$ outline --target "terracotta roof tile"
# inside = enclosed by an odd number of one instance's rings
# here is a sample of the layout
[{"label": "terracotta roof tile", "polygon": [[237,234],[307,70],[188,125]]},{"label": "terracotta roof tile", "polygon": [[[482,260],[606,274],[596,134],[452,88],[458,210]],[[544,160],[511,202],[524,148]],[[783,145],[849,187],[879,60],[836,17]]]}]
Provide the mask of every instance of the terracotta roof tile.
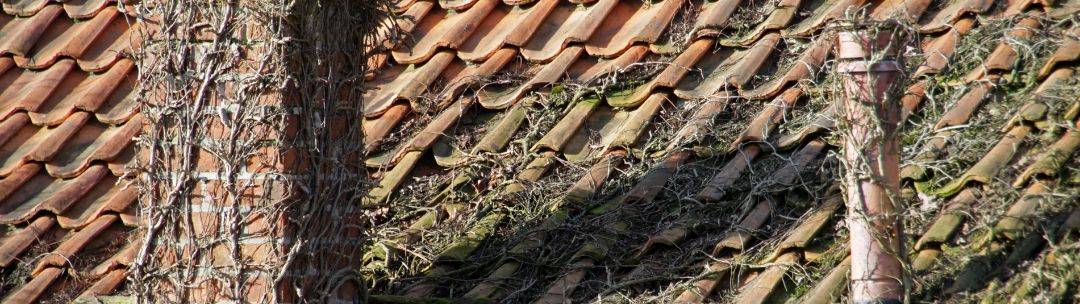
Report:
[{"label": "terracotta roof tile", "polygon": [[[978,191],[974,187],[963,190],[949,200],[944,210],[933,222],[916,242],[914,248],[915,250],[920,251],[931,248],[932,244],[947,242],[955,233],[960,227],[964,220],[962,213],[967,211],[971,204],[975,202],[979,199]],[[925,267],[925,264],[919,266]]]},{"label": "terracotta roof tile", "polygon": [[760,99],[771,98],[781,93],[783,89],[790,85],[799,81],[809,79],[817,73],[824,66],[826,58],[831,54],[832,42],[827,39],[816,39],[808,49],[804,51],[791,67],[766,83],[752,89],[746,90],[740,90],[740,95],[750,99]]},{"label": "terracotta roof tile", "polygon": [[504,48],[499,50],[486,60],[481,63],[471,64],[461,61],[455,61],[446,68],[443,73],[443,79],[447,79],[446,84],[440,91],[437,102],[437,107],[441,109],[457,99],[461,93],[470,88],[476,88],[478,84],[489,85],[483,81],[489,79],[506,70],[517,70],[520,66],[520,62],[514,61],[518,54],[516,50],[512,48]]},{"label": "terracotta roof tile", "polygon": [[53,267],[47,269],[36,275],[28,282],[16,291],[3,299],[3,303],[34,303],[46,291],[53,282],[60,278],[63,273],[63,269]]},{"label": "terracotta roof tile", "polygon": [[[401,35],[411,33],[417,24],[435,8],[436,4],[432,1],[401,0],[397,3],[403,5],[397,13],[401,15],[395,22],[387,21],[383,23],[378,32],[377,38],[377,42],[368,47],[369,52],[383,54],[380,50],[393,48],[396,40],[402,39]],[[368,67],[376,67],[380,65],[374,64]],[[386,57],[390,56],[387,51]]]},{"label": "terracotta roof tile", "polygon": [[395,156],[395,160],[403,157],[405,153],[416,151],[425,151],[433,145],[435,141],[445,134],[464,114],[472,104],[472,99],[461,99],[456,103],[445,109],[438,115],[434,119],[430,121],[426,127],[413,137],[405,144],[403,149],[399,150]]},{"label": "terracotta roof tile", "polygon": [[[55,299],[50,291],[77,286],[68,274],[83,271],[68,262],[103,259],[114,254],[103,242],[127,243],[119,234],[126,234],[137,221],[130,208],[138,193],[119,177],[126,172],[125,166],[135,155],[130,143],[143,126],[134,94],[136,72],[133,63],[126,58],[140,43],[131,24],[135,21],[118,7],[116,0],[74,0],[69,1],[5,1],[0,20],[0,223],[12,230],[0,238],[0,268],[27,267],[34,270],[21,286],[4,286],[4,303],[26,303]],[[125,279],[122,267],[110,267],[85,278],[94,291],[76,289],[75,293],[108,295]],[[53,254],[37,255],[38,248],[50,249]]]},{"label": "terracotta roof tile", "polygon": [[[547,287],[515,300],[574,301],[597,267],[629,255],[641,267],[610,273],[616,279],[654,273],[649,267],[672,268],[663,258],[671,250],[703,257],[701,243],[715,244],[726,259],[734,253],[770,250],[761,263],[775,263],[730,278],[738,299],[754,302],[779,294],[792,267],[817,264],[823,246],[843,251],[824,231],[833,215],[839,212],[839,199],[828,200],[821,212],[804,212],[804,198],[777,194],[800,186],[803,165],[819,166],[828,147],[823,138],[835,125],[831,106],[818,104],[822,66],[828,66],[832,47],[824,28],[852,8],[862,6],[877,20],[895,16],[916,23],[925,43],[909,52],[925,57],[904,86],[903,119],[934,117],[930,138],[917,144],[933,152],[917,157],[947,162],[949,140],[988,115],[1014,117],[999,134],[998,144],[971,155],[969,172],[955,175],[953,185],[933,190],[950,203],[939,211],[942,229],[924,233],[916,263],[938,256],[962,220],[955,215],[1003,173],[1021,166],[1032,167],[1016,181],[1017,187],[1057,179],[1062,156],[1076,146],[1064,125],[1074,125],[1079,106],[1059,106],[1056,87],[1073,83],[1072,34],[1065,33],[1058,51],[1047,58],[1029,58],[1027,44],[1059,33],[1070,23],[1049,21],[1041,15],[1070,10],[1068,4],[1030,1],[828,0],[780,0],[759,7],[745,1],[662,1],[452,0],[444,1],[400,1],[398,10],[419,18],[415,27],[403,24],[413,37],[395,46],[393,54],[373,59],[381,67],[373,74],[364,116],[365,146],[378,153],[366,159],[379,183],[365,202],[394,208],[399,190],[420,176],[437,175],[442,193],[473,182],[490,185],[469,187],[468,200],[510,203],[546,179],[567,179],[568,170],[579,174],[550,191],[559,214],[536,220],[537,229],[520,239],[494,241],[493,246],[506,246],[508,257],[475,273],[455,272],[490,235],[473,233],[516,220],[496,212],[481,223],[465,223],[469,245],[457,242],[437,255],[430,270],[419,273],[422,282],[402,289],[404,295],[428,297],[469,289],[465,296],[505,301],[518,276],[526,276]],[[572,248],[560,272],[535,267],[535,251],[562,234],[552,231],[571,220],[599,221],[617,233],[632,233],[636,208],[663,208],[676,200],[682,206],[651,228],[644,246],[615,246],[607,231],[591,232]],[[745,198],[734,228],[718,227],[727,233],[707,235],[718,220],[685,213],[689,201],[728,204]],[[502,157],[531,146],[531,162],[487,180],[463,168],[488,156]],[[821,268],[830,273],[802,299],[827,302],[839,295],[849,261]],[[570,87],[604,85],[606,90],[547,105]],[[969,59],[971,38],[991,42],[992,52]],[[1005,77],[1012,69],[1042,65],[1038,77]],[[754,228],[788,235],[758,246]],[[460,211],[463,203],[441,194],[433,205]],[[998,102],[1009,102],[1021,93],[1027,105],[999,113]],[[740,181],[765,178],[753,191],[754,197],[742,192]],[[687,282],[705,290],[720,289],[719,279]],[[643,177],[627,176],[622,167],[646,164]],[[402,244],[419,241],[431,226],[421,225]],[[72,206],[70,210],[95,210],[104,198]],[[1043,81],[1037,88],[1015,88],[1019,78]],[[1037,151],[1027,151],[1033,141],[1057,142]],[[983,62],[982,66],[956,72],[957,63]],[[727,273],[732,266],[717,262],[708,268]],[[448,272],[468,277],[442,284]],[[978,27],[1016,25],[1010,32]],[[678,179],[679,197],[669,195],[673,181]],[[594,203],[603,205],[584,213],[576,208]],[[632,68],[657,68],[639,77]],[[799,166],[772,164],[776,156]],[[1025,206],[1015,213],[1029,216],[1035,207]],[[684,33],[687,41],[660,41]],[[807,216],[798,226],[787,217]],[[959,92],[943,100],[942,90]],[[40,127],[44,119],[21,123]],[[925,183],[925,175],[904,181]],[[536,124],[536,113],[551,123]],[[714,300],[696,295],[694,301]],[[661,243],[676,247],[658,250]]]},{"label": "terracotta roof tile", "polygon": [[684,126],[678,130],[667,148],[670,151],[685,145],[700,141],[713,118],[723,111],[727,107],[728,99],[722,97],[721,99],[704,103],[694,112]]},{"label": "terracotta roof tile", "polygon": [[36,174],[21,184],[17,192],[6,195],[2,203],[2,216],[0,216],[0,223],[11,224],[23,222],[42,211],[48,211],[54,214],[61,214],[100,181],[108,172],[104,166],[95,166],[92,170],[75,178],[67,180],[57,179],[45,174]]},{"label": "terracotta roof tile", "polygon": [[686,0],[664,0],[657,3],[646,3],[635,1],[620,1],[604,20],[604,21],[586,44],[586,49],[590,55],[602,57],[612,57],[621,53],[633,43],[652,43],[656,41],[673,18],[678,10]]},{"label": "terracotta roof tile", "polygon": [[831,195],[826,197],[824,202],[816,208],[809,211],[803,218],[799,225],[792,229],[784,240],[774,247],[773,252],[767,260],[771,260],[777,257],[780,253],[794,249],[804,249],[810,246],[816,235],[821,232],[829,221],[843,206],[843,200],[841,196]]},{"label": "terracotta roof tile", "polygon": [[981,81],[971,85],[970,90],[962,96],[953,107],[942,116],[935,126],[936,131],[952,126],[964,124],[971,116],[975,111],[979,105],[983,103],[989,96],[994,84],[989,81]]},{"label": "terracotta roof tile", "polygon": [[[41,104],[28,113],[31,120],[35,125],[43,125],[54,126],[62,123],[64,119],[79,110],[91,112],[98,110],[102,105],[109,101],[115,91],[125,82],[125,78],[133,77],[134,66],[130,60],[124,59],[101,75],[87,75],[69,91],[55,91],[56,96]],[[79,77],[69,77],[69,79],[76,79]]]},{"label": "terracotta roof tile", "polygon": [[1066,0],[1064,1],[1054,1],[1050,9],[1050,17],[1058,19],[1066,18],[1070,16],[1074,16],[1078,12],[1080,12],[1080,0]]},{"label": "terracotta roof tile", "polygon": [[735,299],[739,303],[764,303],[774,291],[782,282],[787,272],[791,269],[798,266],[801,257],[795,253],[787,253],[778,257],[761,273],[756,275],[751,282],[745,285]]},{"label": "terracotta roof tile", "polygon": [[585,52],[581,46],[573,46],[565,49],[556,57],[547,63],[532,76],[528,81],[513,88],[493,88],[482,90],[478,97],[480,104],[486,108],[493,109],[502,109],[510,106],[516,103],[526,94],[539,87],[554,83],[563,77],[568,68]]},{"label": "terracotta roof tile", "polygon": [[835,110],[831,105],[819,113],[811,114],[814,119],[808,124],[796,131],[782,136],[777,141],[777,149],[786,150],[794,148],[806,142],[815,136],[831,130],[835,127],[835,121],[833,117]]},{"label": "terracotta roof tile", "polygon": [[545,62],[555,57],[572,42],[582,42],[587,41],[619,2],[615,0],[600,0],[584,7],[572,4],[562,4],[555,7],[525,45],[521,49],[522,56],[527,60]]},{"label": "terracotta roof tile", "polygon": [[1003,37],[1003,41],[999,43],[992,53],[986,57],[983,65],[969,73],[966,79],[968,81],[974,81],[980,79],[990,71],[1001,70],[1010,70],[1017,61],[1019,55],[1014,48],[1021,47],[1023,43],[1030,40],[1037,30],[1041,28],[1040,21],[1032,16],[1019,21],[1006,37]]},{"label": "terracotta roof tile", "polygon": [[41,128],[31,125],[25,125],[10,139],[0,148],[0,176],[5,176],[22,164],[31,161],[47,161],[58,152],[61,145],[78,131],[87,120],[89,115],[84,112],[80,112],[59,126]]},{"label": "terracotta roof tile", "polygon": [[78,201],[73,203],[65,212],[57,216],[58,223],[61,227],[69,229],[82,227],[88,224],[92,220],[98,218],[100,215],[110,213],[121,213],[136,200],[137,192],[134,187],[121,182],[115,177],[111,176],[107,176],[100,181],[82,197]]},{"label": "terracotta roof tile", "polygon": [[649,82],[629,92],[618,92],[608,96],[608,104],[618,107],[631,107],[636,106],[642,102],[651,95],[653,91],[659,88],[675,88],[687,74],[694,70],[697,62],[707,55],[711,54],[710,49],[713,47],[714,39],[706,38],[697,40],[693,43],[682,53],[667,65],[661,73],[655,77]]},{"label": "terracotta roof tile", "polygon": [[512,136],[525,122],[525,115],[526,107],[530,106],[531,101],[524,101],[516,104],[501,115],[490,130],[481,138],[473,148],[473,152],[486,152],[495,153],[501,151],[509,142]]},{"label": "terracotta roof tile", "polygon": [[580,58],[566,71],[568,78],[581,83],[590,83],[602,77],[610,76],[611,74],[620,72],[634,64],[638,63],[646,57],[649,53],[649,49],[641,45],[636,45],[629,48],[616,58],[606,60],[589,56]]},{"label": "terracotta roof tile", "polygon": [[65,240],[50,254],[40,260],[32,273],[36,275],[45,269],[57,267],[63,267],[67,265],[69,261],[75,257],[83,247],[99,237],[102,233],[118,220],[118,216],[114,214],[107,214],[99,217],[85,227],[71,235]]},{"label": "terracotta roof tile", "polygon": [[0,30],[0,35],[7,38],[0,42],[0,55],[7,54],[13,54],[21,56],[26,56],[38,39],[50,26],[54,20],[61,16],[62,10],[58,4],[53,6],[49,6],[41,12],[32,16],[25,18],[13,18],[9,16],[0,17],[0,21],[5,22]]},{"label": "terracotta roof tile", "polygon": [[700,11],[694,25],[692,31],[694,39],[707,36],[717,37],[721,31],[727,27],[731,17],[739,5],[741,0],[736,1],[708,1],[701,6]]},{"label": "terracotta roof tile", "polygon": [[32,16],[52,1],[46,0],[19,0],[17,1],[5,1],[3,4],[3,9],[5,13],[18,16]]},{"label": "terracotta roof tile", "polygon": [[646,130],[655,116],[665,103],[671,103],[670,96],[664,93],[654,93],[645,102],[628,113],[628,117],[616,129],[609,132],[602,132],[606,135],[602,142],[606,150],[617,148],[628,148],[634,146],[636,142]]},{"label": "terracotta roof tile", "polygon": [[723,40],[722,39],[721,44],[731,46],[746,46],[751,44],[768,32],[784,29],[792,22],[799,8],[805,0],[781,0],[764,21],[758,24],[754,29],[742,36]]},{"label": "terracotta roof tile", "polygon": [[785,36],[793,36],[804,37],[809,36],[816,31],[824,27],[827,22],[833,20],[842,16],[849,8],[862,5],[867,1],[861,0],[826,0],[828,1],[812,13],[813,14],[799,23],[788,28],[782,31]]},{"label": "terracotta roof tile", "polygon": [[126,244],[122,249],[99,264],[89,271],[88,274],[92,276],[103,276],[118,270],[126,270],[126,267],[130,265],[138,253],[142,240],[136,240]]},{"label": "terracotta roof tile", "polygon": [[[7,84],[0,95],[0,99],[6,102],[0,106],[0,117],[7,117],[17,110],[34,111],[52,95],[54,90],[65,80],[69,83],[75,82],[68,88],[72,88],[78,83],[79,79],[69,80],[67,75],[76,68],[74,61],[68,60],[63,60],[44,70],[39,71],[18,69],[9,69],[1,79],[3,83]],[[63,98],[63,95],[57,94],[57,99]]]},{"label": "terracotta roof tile", "polygon": [[52,231],[56,222],[54,217],[46,215],[37,217],[26,226],[21,228],[17,231],[5,235],[0,244],[0,266],[4,267],[8,267],[18,258],[21,253],[43,237],[42,236]]},{"label": "terracotta roof tile", "polygon": [[141,26],[128,24],[135,22],[123,17],[113,18],[110,24],[106,26],[104,30],[98,34],[97,38],[90,43],[77,59],[79,66],[86,71],[99,72],[104,70],[113,64],[131,54],[133,50],[142,46],[142,38],[139,33],[145,29]]},{"label": "terracotta roof tile", "polygon": [[121,126],[107,126],[96,122],[86,125],[73,137],[63,145],[63,150],[46,163],[46,168],[51,176],[66,178],[74,177],[90,167],[92,162],[109,162],[115,160],[132,141],[134,137],[142,128],[142,120],[140,115]]},{"label": "terracotta roof tile", "polygon": [[97,13],[114,6],[109,6],[120,3],[131,4],[135,2],[131,0],[71,0],[63,2],[65,10],[70,17],[75,18],[84,18],[96,15]]},{"label": "terracotta roof tile", "polygon": [[1039,157],[1019,175],[1013,183],[1013,187],[1021,187],[1033,178],[1047,178],[1056,175],[1064,164],[1072,154],[1074,154],[1080,144],[1080,133],[1076,130],[1072,129],[1067,131],[1059,140],[1052,145]]},{"label": "terracotta roof tile", "polygon": [[424,17],[412,32],[411,40],[400,45],[392,52],[394,60],[402,64],[415,64],[424,62],[433,56],[439,47],[456,49],[470,36],[497,4],[497,0],[480,0],[477,4],[462,12],[452,13],[441,10],[435,12]]},{"label": "terracotta roof tile", "polygon": [[653,168],[644,176],[637,183],[623,199],[627,202],[633,203],[644,202],[648,202],[654,199],[672,176],[677,173],[680,166],[692,155],[686,151],[677,151],[665,158],[661,164]]},{"label": "terracotta roof tile", "polygon": [[403,104],[394,104],[389,107],[379,116],[375,118],[365,118],[362,123],[364,135],[364,142],[365,150],[371,151],[376,149],[379,142],[387,137],[390,133],[405,117],[411,110],[409,105]]},{"label": "terracotta roof tile", "polygon": [[476,61],[485,60],[505,45],[523,46],[560,1],[557,0],[543,0],[528,7],[518,6],[509,7],[505,6],[499,6],[494,9],[489,17],[484,19],[477,29],[460,47],[458,56],[467,61]]},{"label": "terracotta roof tile", "polygon": [[72,19],[64,18],[57,18],[41,36],[38,43],[29,51],[34,56],[15,56],[16,63],[21,67],[33,69],[48,67],[60,57],[80,58],[93,41],[111,25],[113,20],[121,15],[115,8],[110,7],[88,20],[74,23]]},{"label": "terracotta roof tile", "polygon": [[914,75],[916,77],[932,73],[936,73],[946,68],[958,45],[960,37],[962,36],[973,27],[975,23],[975,19],[970,17],[957,20],[947,33],[941,36],[936,38],[928,45],[924,51],[926,57],[926,61],[918,67]]},{"label": "terracotta roof tile", "polygon": [[606,157],[590,167],[587,171],[581,178],[576,181],[566,190],[565,199],[575,202],[582,202],[586,201],[598,193],[599,190],[615,171],[620,161],[621,157]]},{"label": "terracotta roof tile", "polygon": [[870,16],[877,20],[884,20],[891,17],[899,17],[904,19],[909,22],[913,22],[918,21],[932,3],[932,0],[890,0],[876,6]]},{"label": "terracotta roof tile", "polygon": [[462,10],[467,9],[477,2],[479,0],[439,0],[438,2],[440,6],[444,9],[449,10]]},{"label": "terracotta roof tile", "polygon": [[975,13],[981,13],[989,10],[994,1],[988,0],[967,0],[963,1],[955,1],[951,2],[940,10],[929,16],[933,16],[920,25],[920,32],[933,32],[945,30],[966,14]]},{"label": "terracotta roof tile", "polygon": [[1072,30],[1067,33],[1063,39],[1059,48],[1055,50],[1055,51],[1039,71],[1039,78],[1046,78],[1054,69],[1058,65],[1080,60],[1080,26],[1074,26]]},{"label": "terracotta roof tile", "polygon": [[686,99],[698,99],[707,97],[725,88],[735,89],[743,87],[757,74],[771,54],[777,49],[780,42],[780,34],[772,33],[763,37],[749,49],[732,52],[726,56],[721,52],[706,56],[699,63],[697,67],[700,72],[690,74],[694,76],[702,75],[703,79],[686,78],[699,80],[695,82],[683,81],[675,91],[676,96]]},{"label": "terracotta roof tile", "polygon": [[[808,220],[795,227],[782,242],[789,247],[778,246],[771,255],[761,262],[766,263],[779,263],[769,267],[761,274],[753,274],[746,280],[742,291],[737,297],[742,303],[764,301],[789,267],[798,262],[800,256],[792,252],[783,252],[795,248],[790,245],[802,243],[802,238],[809,238],[818,232],[824,223],[839,206],[839,201],[834,190],[830,192],[822,207],[809,216]],[[773,211],[770,202],[761,199],[742,219],[733,230],[727,233],[713,248],[711,255],[727,258],[733,258],[743,255],[753,237],[749,232],[760,229],[766,222]],[[733,266],[725,260],[709,263],[707,270],[710,275],[691,281],[692,285],[675,300],[680,303],[700,303],[711,294],[721,280],[730,275]],[[825,145],[821,141],[810,145],[798,154],[798,158],[804,163],[818,154]],[[799,169],[790,165],[775,173],[793,177]],[[736,276],[733,281],[739,281]]]},{"label": "terracotta roof tile", "polygon": [[981,159],[967,171],[957,178],[939,189],[937,193],[942,196],[950,196],[961,190],[967,183],[972,182],[988,183],[1001,169],[1010,164],[1018,152],[1021,152],[1021,145],[1025,136],[1031,131],[1030,127],[1021,125],[1014,127]]},{"label": "terracotta roof tile", "polygon": [[62,3],[64,9],[68,15],[74,18],[81,18],[92,17],[100,11],[108,7],[109,4],[114,4],[117,0],[78,0],[66,1],[44,0],[13,0],[11,1],[4,1],[3,8],[4,12],[11,15],[22,16],[30,16],[38,14],[42,10],[47,8],[52,3]]},{"label": "terracotta roof tile", "polygon": [[[625,149],[633,146],[638,137],[650,123],[653,117],[668,97],[664,94],[657,93],[651,96],[641,106],[631,109],[615,109],[601,105],[596,106],[587,119],[571,137],[567,139],[560,151],[565,159],[573,163],[578,163],[598,157],[614,154],[625,154]],[[563,136],[560,132],[557,136]]]},{"label": "terracotta roof tile", "polygon": [[397,13],[401,13],[407,10],[412,7],[413,4],[417,2],[417,0],[395,0],[397,1],[393,1],[393,5],[392,9]]},{"label": "terracotta roof tile", "polygon": [[764,110],[760,113],[748,124],[746,129],[731,145],[731,150],[735,150],[742,144],[768,140],[773,130],[779,125],[791,108],[795,107],[796,103],[803,94],[802,89],[795,87],[787,89],[784,93],[765,106]]},{"label": "terracotta roof tile", "polygon": [[757,145],[751,145],[739,150],[721,169],[717,174],[710,178],[701,191],[697,194],[696,198],[700,201],[715,201],[720,199],[727,193],[727,189],[736,182],[749,167],[751,163],[762,153],[761,148]]},{"label": "terracotta roof tile", "polygon": [[79,295],[78,298],[85,298],[110,295],[113,294],[117,287],[127,280],[127,270],[123,269],[116,269],[110,271],[103,275],[99,276],[96,282]]},{"label": "terracotta roof tile", "polygon": [[438,78],[440,74],[455,58],[453,51],[441,51],[436,54],[428,61],[420,65],[398,66],[383,74],[381,78],[374,81],[377,85],[369,91],[370,95],[365,98],[366,102],[364,109],[365,116],[371,118],[384,114],[394,103],[401,101],[412,103],[423,93],[428,90],[429,86]]},{"label": "terracotta roof tile", "polygon": [[598,106],[597,101],[593,100],[578,102],[563,118],[558,121],[558,123],[537,142],[533,149],[538,150],[560,151],[564,148],[571,138],[586,122],[593,112]]}]

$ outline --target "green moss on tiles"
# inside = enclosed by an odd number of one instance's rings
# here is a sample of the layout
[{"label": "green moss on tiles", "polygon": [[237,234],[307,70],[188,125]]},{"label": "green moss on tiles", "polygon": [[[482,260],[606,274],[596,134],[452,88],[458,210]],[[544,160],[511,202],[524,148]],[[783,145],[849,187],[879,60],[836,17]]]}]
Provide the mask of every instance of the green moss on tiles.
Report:
[{"label": "green moss on tiles", "polygon": [[[936,136],[943,136],[934,132],[934,124],[966,94],[970,86],[961,81],[972,71],[982,66],[982,59],[989,55],[1015,23],[1009,20],[989,21],[973,29],[961,38],[952,64],[928,81],[927,96],[920,111],[912,117],[901,134],[901,141],[905,144],[903,166],[918,166],[929,179],[917,185],[916,189],[925,196],[933,196],[932,192],[957,178],[984,155],[1005,133],[1000,129],[1027,103],[1033,98],[1032,93],[1039,84],[1030,79],[1014,77],[1004,77],[994,87],[966,124],[950,127],[952,133],[944,135],[946,146],[935,158],[920,157],[930,149],[928,143]],[[1057,40],[1050,31],[1042,31],[1027,44],[1012,40],[1016,48],[1021,75],[1036,75],[1041,62],[1057,47],[1053,43]],[[1030,137],[1024,143],[1025,149],[1038,144]],[[925,200],[931,206],[942,201]]]},{"label": "green moss on tiles", "polygon": [[[539,155],[529,149],[575,104],[582,101],[604,107],[603,99],[630,94],[667,66],[661,64],[643,64],[591,83],[560,82],[531,95],[537,100],[524,109],[522,126],[500,152],[471,155],[460,167],[412,176],[392,208],[384,213],[389,222],[373,234],[373,240],[394,239],[415,221],[425,228],[415,239],[401,246],[377,274],[376,291],[397,295],[439,260],[440,252],[453,271],[438,273],[438,297],[460,298],[503,263],[513,263],[513,272],[497,283],[496,302],[532,302],[566,271],[580,252],[597,261],[569,298],[574,302],[651,303],[672,301],[712,258],[705,255],[724,234],[732,231],[750,205],[763,200],[773,204],[774,215],[762,229],[753,232],[745,254],[728,260],[736,264],[733,278],[742,278],[763,268],[761,261],[812,203],[836,170],[833,162],[814,163],[797,185],[782,187],[770,182],[771,174],[784,166],[791,156],[786,150],[774,155],[764,152],[720,202],[706,203],[692,200],[703,185],[737,154],[728,148],[769,101],[734,100],[705,129],[709,134],[689,147],[698,152],[679,168],[654,201],[624,204],[618,199],[663,158],[670,140],[704,100],[679,100],[665,105],[616,171],[592,198],[570,204],[561,198],[567,188],[585,173],[589,166],[558,161],[544,179],[521,184],[522,191],[507,194],[502,189],[524,165]],[[902,130],[904,163],[918,165],[928,178],[908,188],[906,232],[914,243],[949,199],[926,195],[962,174],[1004,135],[1000,127],[1028,102],[1039,82],[1029,78],[1055,46],[1057,30],[1046,31],[1019,48],[1018,73],[1008,73],[966,125],[954,128],[943,154],[933,160],[917,159],[934,134],[931,127],[971,87],[959,81],[981,63],[1015,22],[980,18],[979,25],[961,40],[955,64],[929,79],[928,98]],[[1060,118],[1079,94],[1076,86],[1058,86],[1044,93],[1052,128],[1039,127],[1025,142],[1021,154],[988,183],[967,185],[978,190],[980,199],[969,209],[962,210],[963,220],[956,235],[942,244],[942,256],[931,270],[917,275],[916,301],[955,303],[1022,298],[1055,301],[1076,293],[1077,256],[1075,237],[1046,246],[1014,268],[1015,274],[988,284],[992,288],[958,295],[943,295],[957,277],[973,277],[964,270],[981,251],[974,244],[988,240],[994,224],[1021,193],[1009,184],[1048,144],[1059,138],[1066,122]],[[846,229],[836,220],[826,226],[808,250],[817,259],[790,270],[777,300],[795,303],[845,257]],[[809,124],[832,103],[825,78],[800,83],[806,94],[773,133],[793,134]],[[1064,164],[1054,200],[1043,205],[1038,218],[1073,207],[1080,164],[1076,159]],[[648,237],[673,226],[677,222],[694,228],[678,246],[660,246],[644,257],[635,256]],[[739,24],[729,35],[738,37],[766,17],[778,0],[741,5],[733,19]],[[473,130],[459,128],[451,132],[462,152],[492,126],[484,123]],[[776,69],[784,70],[809,41],[789,40]],[[709,301],[728,301],[737,293],[740,281],[726,280]],[[520,77],[505,75],[491,79],[501,85],[520,84]],[[666,35],[661,41],[668,48],[679,48],[676,35]],[[655,54],[644,62],[667,62],[670,56]],[[814,1],[799,11],[805,13],[826,1]],[[431,213],[451,204],[462,207]],[[496,225],[483,219],[501,217]],[[919,64],[921,57],[907,63]]]}]

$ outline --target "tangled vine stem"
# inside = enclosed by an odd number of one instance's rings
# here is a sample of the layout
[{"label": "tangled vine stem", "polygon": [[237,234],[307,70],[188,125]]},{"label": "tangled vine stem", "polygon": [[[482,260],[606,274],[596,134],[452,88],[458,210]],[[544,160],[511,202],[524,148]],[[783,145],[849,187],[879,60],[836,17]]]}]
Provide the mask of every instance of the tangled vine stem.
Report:
[{"label": "tangled vine stem", "polygon": [[845,144],[841,161],[848,211],[847,225],[850,232],[850,246],[852,258],[851,283],[851,298],[856,303],[898,303],[904,299],[910,287],[905,255],[899,180],[900,151],[897,136],[905,74],[903,56],[912,36],[905,26],[896,21],[876,22],[859,18],[850,18],[833,26],[830,32],[837,41],[837,73],[832,77],[839,77],[840,88],[831,88],[836,101],[836,131]]},{"label": "tangled vine stem", "polygon": [[134,56],[140,72],[138,77],[140,110],[150,123],[138,140],[137,183],[141,192],[139,214],[143,222],[142,246],[132,266],[130,287],[140,302],[324,302],[337,298],[363,297],[364,284],[358,272],[347,267],[359,251],[371,222],[357,199],[368,187],[358,157],[362,154],[361,87],[369,53],[394,30],[389,1],[217,1],[201,2],[149,0],[135,6],[143,43]]}]

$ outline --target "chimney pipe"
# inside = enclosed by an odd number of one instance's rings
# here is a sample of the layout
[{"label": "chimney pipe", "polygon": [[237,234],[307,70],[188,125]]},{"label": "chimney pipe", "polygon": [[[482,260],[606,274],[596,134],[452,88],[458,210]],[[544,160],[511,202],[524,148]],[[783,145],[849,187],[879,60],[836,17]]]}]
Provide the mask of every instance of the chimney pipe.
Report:
[{"label": "chimney pipe", "polygon": [[900,259],[904,254],[899,202],[899,146],[896,134],[901,111],[900,94],[903,81],[903,66],[902,55],[907,43],[907,37],[897,22],[841,22],[836,25],[837,69],[843,88],[837,106],[838,131],[843,139],[844,177],[848,209],[847,224],[850,232],[851,268],[851,298],[854,303],[902,303],[905,295],[905,274]]}]

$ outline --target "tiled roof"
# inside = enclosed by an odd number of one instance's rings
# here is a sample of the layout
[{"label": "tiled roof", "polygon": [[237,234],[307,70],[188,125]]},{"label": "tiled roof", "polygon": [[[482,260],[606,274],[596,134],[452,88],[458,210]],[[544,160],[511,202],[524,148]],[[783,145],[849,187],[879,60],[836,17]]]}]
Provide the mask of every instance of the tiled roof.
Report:
[{"label": "tiled roof", "polygon": [[110,295],[124,282],[127,266],[136,250],[129,235],[137,222],[134,209],[137,191],[124,181],[125,166],[134,154],[132,140],[144,125],[133,96],[137,73],[129,57],[132,42],[132,20],[115,0],[65,1],[24,0],[4,1],[0,21],[0,225],[0,294],[4,303],[68,302],[78,296]]},{"label": "tiled roof", "polygon": [[[918,207],[928,226],[913,228],[914,267],[924,275],[946,247],[958,247],[956,235],[969,232],[962,211],[1003,180],[1023,195],[1003,198],[994,225],[1022,226],[1043,211],[1029,199],[1053,188],[1076,196],[1075,160],[1080,93],[1062,89],[1080,84],[1076,69],[1080,53],[1079,1],[900,0],[880,2],[841,0],[720,1],[666,0],[474,0],[444,1],[398,1],[406,38],[368,61],[379,68],[369,76],[364,108],[365,162],[378,182],[364,204],[389,208],[391,230],[369,254],[368,269],[381,269],[416,259],[422,267],[401,267],[411,274],[375,284],[387,296],[472,298],[551,303],[588,300],[614,293],[642,293],[635,285],[676,284],[680,291],[657,300],[760,302],[783,293],[824,304],[843,290],[847,264],[842,233],[834,225],[843,212],[840,190],[827,184],[808,188],[806,179],[827,180],[833,149],[831,109],[820,102],[833,45],[822,34],[827,24],[854,7],[867,6],[873,19],[896,16],[910,22],[921,39],[910,60],[907,93],[902,100],[910,128],[934,134],[905,142],[904,173],[908,201],[942,202],[943,207]],[[522,208],[523,192],[540,192],[549,214],[525,220],[509,209]],[[971,125],[1008,122],[981,133],[981,146],[960,146],[954,136],[972,136]],[[455,240],[429,253],[406,248],[436,236]],[[580,291],[591,279],[621,287],[600,295]],[[789,287],[794,268],[818,270],[800,277],[802,289]],[[965,166],[954,172],[928,165],[944,162]],[[641,222],[642,209],[666,214]],[[452,236],[429,232],[460,225]],[[679,265],[674,256],[690,256],[691,265]],[[566,227],[592,227],[593,231],[566,232]],[[990,107],[1009,99],[1014,107]],[[731,261],[767,266],[745,268]],[[566,92],[585,92],[569,99]]]}]

